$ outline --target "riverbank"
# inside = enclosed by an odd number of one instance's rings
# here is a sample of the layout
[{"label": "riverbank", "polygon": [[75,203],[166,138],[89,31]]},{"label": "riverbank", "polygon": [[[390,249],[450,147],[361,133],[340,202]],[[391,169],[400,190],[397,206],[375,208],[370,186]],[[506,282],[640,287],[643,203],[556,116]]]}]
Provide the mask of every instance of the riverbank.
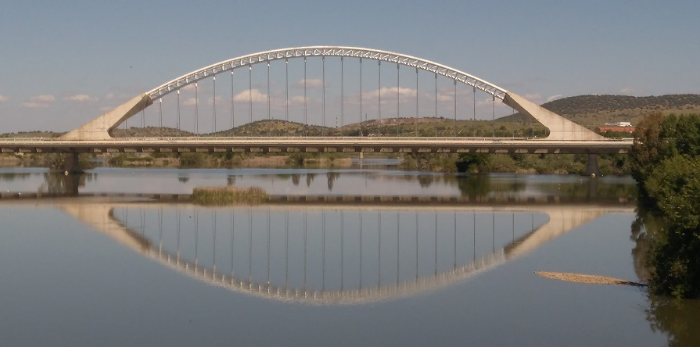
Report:
[{"label": "riverbank", "polygon": [[[279,154],[223,153],[177,153],[173,154],[151,153],[120,153],[118,154],[82,155],[81,160],[87,164],[97,165],[101,162],[106,166],[144,168],[152,167],[161,168],[230,168],[234,167],[253,168],[291,168],[298,167],[349,168],[359,161],[357,156],[340,153],[301,153]],[[440,153],[436,154],[409,154],[399,155],[400,163],[397,168],[401,170],[446,173],[464,172],[473,174],[498,173],[537,174],[582,174],[586,169],[588,155],[558,154],[545,155],[523,154],[457,154]],[[0,166],[38,166],[53,167],[60,164],[55,155],[27,154],[23,155],[4,154],[0,156]],[[622,175],[631,173],[626,155],[600,155],[598,161],[601,175]],[[365,158],[376,158],[389,159],[389,156],[366,155]]]}]

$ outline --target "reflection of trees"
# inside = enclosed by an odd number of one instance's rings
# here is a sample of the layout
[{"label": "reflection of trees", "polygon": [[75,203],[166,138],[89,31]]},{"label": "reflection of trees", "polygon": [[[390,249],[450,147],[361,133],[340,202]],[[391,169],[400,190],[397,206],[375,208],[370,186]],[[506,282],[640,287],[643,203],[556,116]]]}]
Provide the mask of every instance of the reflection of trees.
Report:
[{"label": "reflection of trees", "polygon": [[85,173],[78,175],[67,175],[48,172],[44,174],[44,183],[39,187],[39,191],[42,192],[54,195],[66,195],[71,196],[78,195],[78,188],[85,186],[86,181],[91,181],[96,179],[96,174]]},{"label": "reflection of trees", "polygon": [[340,175],[340,173],[336,172],[328,172],[327,175],[328,184],[327,182],[328,190],[331,191],[332,191],[334,183],[334,182]]},{"label": "reflection of trees", "polygon": [[[697,327],[697,322],[700,318],[700,301],[669,298],[648,294],[649,307],[646,311],[646,317],[654,331],[658,331],[668,335],[669,346],[700,346],[700,331]],[[633,260],[635,272],[641,281],[646,282],[650,279],[650,270],[652,249],[655,242],[662,237],[662,220],[645,211],[639,211],[636,219],[631,226],[631,238],[636,244],[632,251]]]},{"label": "reflection of trees", "polygon": [[578,183],[550,183],[542,185],[542,190],[549,193],[565,198],[584,200],[594,200],[598,199],[605,200],[621,198],[627,198],[633,200],[637,195],[635,186],[627,183],[611,183],[603,182],[597,179],[583,179]]},{"label": "reflection of trees", "polygon": [[668,334],[668,346],[696,346],[700,345],[700,329],[698,329],[698,320],[700,317],[700,301],[696,300],[682,300],[650,296],[650,307],[646,311],[648,320],[653,331],[660,331]]},{"label": "reflection of trees", "polygon": [[631,240],[635,242],[635,246],[632,250],[633,262],[635,272],[638,278],[643,282],[648,282],[650,276],[650,272],[648,266],[649,262],[648,258],[651,250],[652,240],[658,229],[656,221],[650,213],[638,212],[637,217],[631,226]]},{"label": "reflection of trees", "polygon": [[234,175],[230,175],[228,176],[227,177],[227,184],[228,186],[232,186],[236,184],[235,183],[236,177]]},{"label": "reflection of trees", "polygon": [[186,183],[191,179],[187,176],[179,176],[178,179],[179,182],[184,183]]},{"label": "reflection of trees", "polygon": [[434,179],[434,176],[432,175],[418,175],[417,177],[419,184],[422,188],[426,188],[433,184]]},{"label": "reflection of trees", "polygon": [[298,186],[300,182],[300,174],[293,174],[291,175],[292,179],[292,182],[294,186]]},{"label": "reflection of trees", "polygon": [[316,175],[317,174],[307,173],[306,176],[306,181],[307,187],[309,187],[311,183],[314,179]]},{"label": "reflection of trees", "polygon": [[491,179],[489,175],[471,175],[467,176],[455,176],[457,180],[458,186],[462,196],[467,196],[471,199],[483,198],[487,196],[491,190]]},{"label": "reflection of trees", "polygon": [[18,179],[24,179],[28,178],[31,174],[32,173],[16,173],[10,172],[8,173],[0,173],[0,180],[10,182],[14,181]]}]

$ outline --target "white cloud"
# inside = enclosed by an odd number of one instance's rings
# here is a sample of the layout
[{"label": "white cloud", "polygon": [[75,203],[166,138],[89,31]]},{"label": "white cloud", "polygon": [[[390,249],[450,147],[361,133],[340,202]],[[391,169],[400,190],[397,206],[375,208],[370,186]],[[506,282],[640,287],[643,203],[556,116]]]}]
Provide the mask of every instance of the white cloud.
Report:
[{"label": "white cloud", "polygon": [[[193,83],[184,86],[180,88],[180,91],[184,92],[185,91],[190,91],[194,92],[195,86],[195,84]],[[199,88],[198,84],[197,87],[198,88]]]},{"label": "white cloud", "polygon": [[62,99],[66,101],[77,102],[83,102],[98,101],[98,99],[90,96],[86,94],[78,94],[71,96],[65,97]]},{"label": "white cloud", "polygon": [[[200,105],[198,106],[207,105],[212,105],[213,103],[213,97],[206,98],[206,99],[200,96],[199,100],[196,99],[198,98],[192,97],[184,99],[181,99],[181,104],[184,106],[191,106]],[[216,99],[217,105],[224,101],[223,97],[221,96],[216,96]]]},{"label": "white cloud", "polygon": [[540,103],[543,99],[543,97],[538,93],[529,93],[531,94],[527,94],[523,95],[523,97],[532,102],[536,103]]},{"label": "white cloud", "polygon": [[115,95],[112,93],[108,93],[105,97],[106,100],[111,100],[115,98]]},{"label": "white cloud", "polygon": [[103,112],[111,111],[111,110],[115,108],[111,106],[105,106],[98,108],[98,111]]},{"label": "white cloud", "polygon": [[619,93],[623,95],[632,95],[636,93],[636,90],[632,88],[628,87],[627,87],[620,89]]},{"label": "white cloud", "polygon": [[258,103],[267,102],[267,94],[262,93],[257,89],[250,90],[246,90],[241,92],[234,96],[234,101],[241,101],[248,102],[252,98],[253,103]]},{"label": "white cloud", "polygon": [[29,101],[22,103],[21,107],[22,106],[24,108],[48,108],[49,105],[45,103],[30,101]]},{"label": "white cloud", "polygon": [[9,100],[8,97],[4,96],[5,95],[0,95],[0,102],[5,102]]},{"label": "white cloud", "polygon": [[298,95],[296,96],[291,96],[289,100],[290,104],[301,105],[303,104],[305,99],[304,96],[300,96]]},{"label": "white cloud", "polygon": [[52,95],[45,94],[43,95],[34,96],[30,98],[30,102],[46,103],[55,101],[57,99]]},{"label": "white cloud", "polygon": [[197,98],[192,97],[190,98],[188,98],[181,101],[183,106],[193,106],[198,103],[196,99]]},{"label": "white cloud", "polygon": [[48,108],[50,103],[54,102],[57,99],[53,95],[46,94],[42,95],[34,96],[27,101],[20,105],[24,108]]},{"label": "white cloud", "polygon": [[[306,86],[309,87],[314,88],[318,88],[323,87],[323,81],[320,79],[306,79]],[[302,79],[297,83],[297,87],[304,87],[304,79]]]},{"label": "white cloud", "polygon": [[[366,91],[362,93],[363,99],[369,102],[376,100],[379,96],[379,91],[381,91],[382,103],[389,100],[394,100],[391,102],[396,102],[397,87],[384,87],[379,90]],[[407,98],[411,98],[415,99],[415,95],[416,91],[414,88],[405,88],[401,87],[403,88],[398,88],[398,93],[401,100],[407,100]],[[439,94],[438,96],[438,100],[442,100],[443,95]],[[453,100],[452,99],[451,95],[449,100]]]},{"label": "white cloud", "polygon": [[545,102],[550,102],[561,98],[564,96],[560,94],[558,94],[556,95],[551,96],[545,100],[547,101]]},{"label": "white cloud", "polygon": [[[217,105],[221,104],[222,100],[223,102],[223,97],[217,95],[215,100],[216,100]],[[210,105],[213,105],[214,101],[214,97],[210,97],[207,99],[207,103]]]}]

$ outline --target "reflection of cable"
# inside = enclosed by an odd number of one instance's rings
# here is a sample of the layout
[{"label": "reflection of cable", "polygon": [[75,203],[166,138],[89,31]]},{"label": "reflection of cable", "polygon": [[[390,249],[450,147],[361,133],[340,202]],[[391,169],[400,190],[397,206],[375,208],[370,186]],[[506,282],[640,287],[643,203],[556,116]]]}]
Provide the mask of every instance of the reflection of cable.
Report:
[{"label": "reflection of cable", "polygon": [[306,292],[307,280],[307,234],[308,230],[307,217],[307,212],[308,211],[304,210],[303,220],[304,224],[304,231],[303,235],[304,235],[303,239],[304,247],[304,277],[303,286],[304,292]]},{"label": "reflection of cable", "polygon": [[473,261],[476,261],[476,216],[474,211],[473,214]]},{"label": "reflection of cable", "polygon": [[437,212],[435,212],[434,215],[434,266],[435,264],[434,270],[434,274],[437,275],[438,260],[437,243]]},{"label": "reflection of cable", "polygon": [[159,255],[162,251],[162,241],[163,229],[162,225],[163,219],[163,211],[162,206],[161,206],[158,213],[159,217],[159,251],[158,249]]},{"label": "reflection of cable", "polygon": [[[235,210],[231,210],[231,278],[233,279],[234,272],[233,257],[233,249],[234,243],[236,236],[236,216],[235,218],[236,213]],[[231,73],[233,77],[233,70]]]},{"label": "reflection of cable", "polygon": [[270,229],[271,225],[270,220],[270,210],[268,207],[267,214],[267,284],[269,288],[270,282]]},{"label": "reflection of cable", "polygon": [[322,290],[325,290],[325,247],[326,249],[325,234],[326,230],[325,221],[326,221],[325,217],[326,215],[324,210],[322,213]]},{"label": "reflection of cable", "polygon": [[194,212],[195,220],[194,218],[195,230],[195,270],[197,269],[198,259],[198,242],[199,226],[198,219],[199,211],[197,208]]},{"label": "reflection of cable", "polygon": [[381,212],[378,212],[378,264],[378,282],[377,287],[379,288],[381,285],[381,223]]},{"label": "reflection of cable", "polygon": [[[401,275],[401,247],[406,246],[410,247],[406,240],[400,241],[402,209],[397,210],[392,208],[388,212],[396,212],[396,241],[390,241],[394,238],[387,235],[388,239],[383,241],[380,235],[378,241],[378,282],[376,287],[370,284],[368,289],[363,289],[366,285],[366,281],[363,281],[364,259],[364,232],[363,215],[366,211],[357,214],[360,221],[359,252],[359,264],[351,261],[346,262],[344,258],[347,252],[354,254],[354,246],[345,251],[345,213],[345,209],[340,209],[340,220],[332,217],[328,221],[325,212],[329,209],[322,209],[322,245],[313,243],[314,247],[323,246],[324,259],[311,258],[323,261],[324,275],[322,285],[312,285],[318,282],[313,280],[311,288],[307,288],[308,265],[312,268],[311,279],[318,278],[312,273],[321,270],[308,262],[308,253],[317,254],[313,249],[308,250],[308,217],[305,217],[305,238],[304,242],[305,254],[305,275],[304,292],[303,297],[297,296],[303,293],[298,289],[289,289],[289,269],[294,269],[293,264],[289,264],[290,248],[289,241],[289,210],[285,210],[285,253],[284,257],[285,265],[285,289],[273,285],[281,280],[281,276],[272,278],[272,261],[281,260],[280,258],[272,254],[271,236],[274,231],[271,225],[271,219],[273,206],[266,206],[267,210],[267,243],[264,247],[261,241],[256,244],[257,248],[267,247],[267,282],[253,283],[252,276],[253,228],[254,210],[262,212],[261,208],[248,208],[248,213],[249,225],[249,275],[247,280],[233,278],[234,271],[235,231],[235,215],[232,211],[230,218],[232,227],[231,232],[231,277],[217,272],[216,263],[216,242],[222,237],[218,237],[218,211],[212,210],[212,222],[210,226],[213,228],[213,271],[209,268],[198,265],[198,235],[199,231],[198,216],[200,209],[196,208],[194,212],[194,228],[195,237],[194,264],[185,259],[183,263],[179,261],[180,243],[180,215],[181,211],[179,207],[175,208],[176,219],[178,230],[177,236],[178,258],[177,264],[170,263],[171,256],[168,252],[168,235],[163,235],[164,226],[161,221],[168,218],[164,209],[159,206],[155,211],[149,212],[139,207],[139,214],[141,218],[131,221],[137,229],[148,220],[155,222],[151,216],[157,212],[157,222],[159,226],[158,237],[160,244],[157,251],[154,244],[139,235],[143,234],[135,228],[130,231],[125,223],[119,223],[122,229],[116,228],[101,222],[86,220],[82,216],[78,217],[101,230],[112,229],[105,233],[126,232],[126,236],[132,238],[127,245],[132,248],[138,247],[137,251],[156,258],[165,265],[171,266],[184,273],[211,284],[220,285],[236,290],[240,289],[261,296],[271,296],[285,300],[298,300],[322,303],[338,303],[365,302],[406,295],[442,286],[468,277],[472,274],[484,269],[492,267],[519,256],[535,248],[548,239],[547,235],[557,236],[566,231],[557,229],[560,223],[550,223],[547,228],[540,227],[536,230],[532,230],[523,235],[517,240],[507,240],[507,245],[492,254],[486,255],[477,259],[475,247],[476,243],[476,221],[475,210],[472,214],[473,223],[473,258],[476,260],[465,265],[457,266],[453,265],[453,269],[446,268],[439,263],[439,250],[450,246],[445,242],[450,238],[448,236],[439,241],[438,226],[443,227],[445,223],[438,225],[437,216],[439,210],[434,211],[434,230],[435,264],[436,272],[421,279],[418,274],[421,268],[419,261],[420,257],[420,247],[421,237],[418,229],[421,224],[420,220],[423,216],[418,214],[417,210],[413,210],[415,226],[415,251],[416,261],[415,268],[416,280],[400,281],[408,278]],[[326,286],[325,279],[325,248],[331,247],[330,250],[337,249],[336,242],[340,243],[340,288],[334,286],[338,284],[331,281],[332,285]],[[389,254],[393,248],[389,243],[396,242],[396,256],[397,262],[395,266],[396,275],[396,283],[392,279],[391,274],[386,271],[395,268],[388,264],[388,269],[381,269],[381,242],[385,243],[384,247],[387,248],[385,256],[393,257]],[[354,263],[360,267],[359,289],[350,287],[347,283],[353,282],[349,276],[349,282],[344,280],[346,273],[354,276],[355,272],[352,266],[348,269],[344,268],[346,263]],[[456,244],[459,240],[457,233],[457,220],[456,211],[452,208],[453,234],[453,260],[456,264],[459,257],[456,248]],[[126,218],[128,205],[116,210],[122,213],[110,213],[111,220],[119,222],[119,217]],[[379,210],[377,216],[377,234],[386,233],[382,223],[384,211]],[[492,248],[495,248],[495,214],[492,212]],[[556,222],[567,217],[556,214],[559,209],[549,212]],[[511,212],[512,237],[514,237],[515,222],[514,224],[514,212]],[[406,257],[410,258],[412,251],[404,251],[404,261],[409,261]],[[602,213],[594,209],[589,215],[594,218]],[[440,218],[443,218],[443,222],[448,222],[444,218],[449,218],[449,214],[443,213]],[[110,208],[110,212],[114,208],[110,206],[96,208],[98,212],[100,208]],[[445,256],[442,262],[449,261],[449,256]],[[481,249],[488,249],[487,244],[483,244]],[[534,214],[531,214],[531,223],[534,223]],[[498,231],[507,234],[507,229]],[[155,233],[147,232],[151,235],[155,239]],[[395,228],[388,223],[387,228]],[[331,259],[331,269],[335,268]],[[117,240],[120,240],[120,236],[115,234]],[[293,243],[291,252],[295,252]],[[429,215],[425,215],[426,218],[429,222]],[[203,254],[204,258],[208,258],[207,254]],[[380,271],[384,271],[384,279]],[[337,207],[330,210],[338,211]],[[438,242],[443,242],[439,248]],[[261,266],[255,268],[262,270]],[[505,213],[500,215],[505,218]],[[425,246],[429,246],[429,240]],[[438,268],[444,269],[438,272]],[[291,284],[294,288],[294,280]],[[162,247],[164,242],[166,247]],[[333,258],[332,251],[330,255]]]},{"label": "reflection of cable", "polygon": [[253,224],[252,215],[252,210],[253,209],[249,208],[248,220],[249,242],[249,249],[248,251],[249,255],[248,268],[249,282],[253,283],[252,282],[252,243],[253,239],[252,230],[252,222]]},{"label": "reflection of cable", "polygon": [[363,265],[362,267],[363,249],[363,213],[358,211],[360,223],[360,231],[359,242],[360,240],[359,249],[360,256],[359,263],[359,285],[360,291],[362,288],[362,280],[363,278],[362,273]]},{"label": "reflection of cable", "polygon": [[340,248],[341,256],[341,285],[340,283],[341,288],[341,292],[343,291],[344,287],[344,231],[343,233],[344,225],[344,213],[345,212],[341,211],[340,220],[341,228],[340,226],[340,230],[341,250]]},{"label": "reflection of cable", "polygon": [[419,250],[418,243],[419,245],[418,228],[418,212],[415,212],[415,232],[416,240],[415,238],[416,250],[416,256],[415,260],[416,264],[415,273],[415,279],[417,283],[419,275],[419,273],[418,275],[419,267],[418,263],[419,259]]},{"label": "reflection of cable", "polygon": [[289,263],[289,211],[285,209],[285,289],[287,289],[288,285]]},{"label": "reflection of cable", "polygon": [[457,224],[456,215],[456,211],[454,211],[453,214],[453,253],[454,263],[453,268],[456,269],[457,265],[457,239],[456,228]]},{"label": "reflection of cable", "polygon": [[397,253],[397,267],[396,282],[397,286],[399,284],[400,270],[400,257],[399,259],[400,253],[400,223],[399,212],[396,213],[397,229],[397,249],[396,247]]},{"label": "reflection of cable", "polygon": [[212,241],[213,248],[213,252],[212,250],[213,256],[213,271],[215,274],[216,270],[216,236],[217,232],[216,217],[216,212],[215,208],[212,212],[213,228],[213,243]]}]

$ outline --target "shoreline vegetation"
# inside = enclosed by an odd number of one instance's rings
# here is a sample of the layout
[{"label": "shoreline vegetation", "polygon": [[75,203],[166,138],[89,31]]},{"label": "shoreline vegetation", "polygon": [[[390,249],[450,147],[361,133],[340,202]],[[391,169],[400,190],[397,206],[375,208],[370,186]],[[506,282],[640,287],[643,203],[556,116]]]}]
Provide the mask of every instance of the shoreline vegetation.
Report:
[{"label": "shoreline vegetation", "polygon": [[221,187],[197,187],[193,189],[193,200],[195,204],[206,205],[219,205],[242,204],[260,204],[269,200],[269,196],[263,188],[257,187],[251,187],[245,188],[233,186],[225,186]]},{"label": "shoreline vegetation", "polygon": [[[246,167],[279,168],[310,167],[333,168],[349,168],[358,162],[357,154],[351,155],[340,153],[316,153],[268,154],[232,153],[177,153],[173,154],[151,153],[128,153],[95,155],[81,154],[81,166],[87,169],[100,165],[113,167],[154,168],[223,168]],[[498,173],[535,174],[581,174],[586,170],[587,155],[558,154],[397,154],[396,156],[378,155],[365,155],[365,158],[402,159],[395,169],[410,171],[419,171],[441,173],[468,173],[475,174]],[[63,157],[55,154],[7,154],[0,154],[0,166],[38,166],[61,170],[63,166]],[[625,175],[631,172],[627,155],[600,155],[598,161],[601,175]]]},{"label": "shoreline vegetation", "polygon": [[657,112],[649,115],[639,124],[630,156],[632,175],[637,182],[638,198],[638,218],[632,225],[632,238],[638,244],[633,251],[636,263],[644,264],[646,268],[644,275],[649,278],[650,291],[654,294],[682,298],[700,298],[700,176],[700,115],[696,114],[678,116],[674,115],[667,115]]}]

